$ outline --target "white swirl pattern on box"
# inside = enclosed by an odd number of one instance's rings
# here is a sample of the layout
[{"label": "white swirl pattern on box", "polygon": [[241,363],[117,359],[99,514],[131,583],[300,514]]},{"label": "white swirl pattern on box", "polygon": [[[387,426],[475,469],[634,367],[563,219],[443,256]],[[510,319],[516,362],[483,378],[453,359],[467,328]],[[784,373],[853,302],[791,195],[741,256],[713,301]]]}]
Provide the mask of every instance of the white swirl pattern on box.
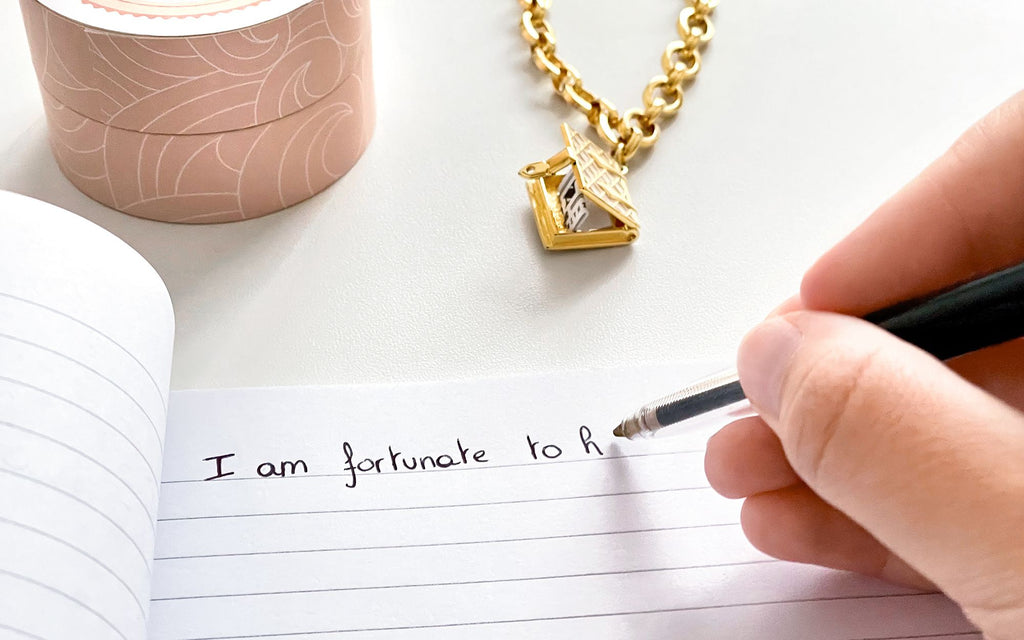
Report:
[{"label": "white swirl pattern on box", "polygon": [[[64,174],[83,192],[104,204],[136,216],[177,222],[222,222],[264,215],[302,201],[333,183],[355,163],[368,143],[375,122],[368,14],[360,0],[311,0],[275,20],[228,33],[180,37],[130,35],[86,27],[58,14],[36,0],[20,0],[49,123],[52,149]],[[205,0],[204,6],[230,4],[223,0]],[[89,0],[115,6],[125,0]]]}]

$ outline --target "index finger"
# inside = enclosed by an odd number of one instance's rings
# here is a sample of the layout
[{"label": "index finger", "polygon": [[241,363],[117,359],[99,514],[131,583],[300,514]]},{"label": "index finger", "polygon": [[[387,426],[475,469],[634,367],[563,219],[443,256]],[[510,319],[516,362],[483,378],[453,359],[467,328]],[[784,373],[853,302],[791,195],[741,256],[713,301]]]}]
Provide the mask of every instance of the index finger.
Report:
[{"label": "index finger", "polygon": [[804,276],[800,296],[806,308],[860,315],[943,289],[951,285],[1024,261],[1024,91],[1012,97],[968,130],[952,147],[837,245],[821,257]]}]

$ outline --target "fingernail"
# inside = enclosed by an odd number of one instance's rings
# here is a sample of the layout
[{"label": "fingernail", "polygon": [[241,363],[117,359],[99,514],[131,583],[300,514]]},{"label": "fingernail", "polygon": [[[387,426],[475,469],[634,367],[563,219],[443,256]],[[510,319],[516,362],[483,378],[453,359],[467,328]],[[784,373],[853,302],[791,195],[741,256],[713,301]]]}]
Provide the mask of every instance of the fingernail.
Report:
[{"label": "fingernail", "polygon": [[790,322],[781,318],[772,318],[755,327],[744,339],[739,348],[737,364],[742,388],[753,406],[766,418],[778,418],[780,409],[782,388],[785,373],[802,338],[800,331]]}]

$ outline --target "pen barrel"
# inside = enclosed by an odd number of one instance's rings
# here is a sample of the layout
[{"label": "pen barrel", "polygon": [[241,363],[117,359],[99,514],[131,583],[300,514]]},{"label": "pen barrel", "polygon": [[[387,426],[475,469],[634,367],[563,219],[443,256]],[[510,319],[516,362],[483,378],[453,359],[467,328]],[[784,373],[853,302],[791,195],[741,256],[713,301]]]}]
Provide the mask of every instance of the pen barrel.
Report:
[{"label": "pen barrel", "polygon": [[905,303],[865,316],[867,320],[942,360],[951,358],[1020,337],[1024,328],[1024,263],[968,283],[927,299]]},{"label": "pen barrel", "polygon": [[[944,360],[1024,336],[1024,263],[952,288],[944,292],[905,302],[867,315],[864,319]],[[663,427],[685,421],[691,422],[698,417],[716,419],[726,416],[730,419],[752,414],[735,372],[728,372],[708,378],[678,393],[647,405],[620,424],[615,434],[630,437],[651,435]]]},{"label": "pen barrel", "polygon": [[[719,385],[708,385],[707,389],[695,392],[691,389],[687,391],[684,397],[672,396],[663,400],[657,407],[655,414],[660,425],[671,425],[719,409],[725,408],[745,400],[745,396],[737,377]],[[685,402],[680,401],[685,397]]]}]

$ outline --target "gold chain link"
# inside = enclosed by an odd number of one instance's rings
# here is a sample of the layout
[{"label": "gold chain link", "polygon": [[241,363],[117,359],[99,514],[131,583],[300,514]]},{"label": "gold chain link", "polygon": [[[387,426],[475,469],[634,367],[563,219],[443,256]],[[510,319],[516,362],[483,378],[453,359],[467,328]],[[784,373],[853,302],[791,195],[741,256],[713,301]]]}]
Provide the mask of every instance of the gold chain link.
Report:
[{"label": "gold chain link", "polygon": [[555,35],[547,19],[552,0],[518,0],[524,10],[521,20],[521,34],[529,44],[532,58],[537,67],[548,75],[556,92],[584,115],[603,140],[613,147],[612,155],[623,166],[642,148],[650,147],[658,140],[660,133],[659,119],[674,115],[683,104],[683,87],[695,78],[701,67],[701,51],[715,34],[710,17],[719,0],[687,0],[687,6],[681,11],[676,25],[680,40],[668,43],[661,60],[663,73],[652,78],[642,93],[643,107],[630,109],[620,115],[612,104],[588,91],[579,72],[557,55]]}]

